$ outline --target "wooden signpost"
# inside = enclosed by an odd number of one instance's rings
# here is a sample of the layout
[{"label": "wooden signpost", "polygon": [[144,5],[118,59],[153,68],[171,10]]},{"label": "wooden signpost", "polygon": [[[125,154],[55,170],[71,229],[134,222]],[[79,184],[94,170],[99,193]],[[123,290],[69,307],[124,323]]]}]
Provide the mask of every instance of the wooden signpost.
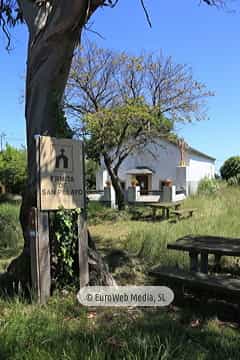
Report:
[{"label": "wooden signpost", "polygon": [[37,208],[32,209],[30,218],[31,230],[31,272],[33,289],[34,289],[39,303],[45,303],[50,295],[51,282],[50,261],[49,219],[49,211],[55,211],[60,209],[58,208],[71,209],[81,208],[81,212],[78,216],[78,237],[80,289],[89,283],[88,258],[88,239],[86,219],[85,169],[84,168],[84,153],[83,142],[69,139],[58,139],[45,136],[36,136],[36,153],[37,175]]},{"label": "wooden signpost", "polygon": [[31,241],[30,245],[31,257],[31,275],[33,288],[36,296],[39,303],[45,303],[50,295],[51,282],[50,265],[49,226],[48,219],[48,212],[43,212],[36,208],[31,209],[30,221],[32,226],[31,233]]}]

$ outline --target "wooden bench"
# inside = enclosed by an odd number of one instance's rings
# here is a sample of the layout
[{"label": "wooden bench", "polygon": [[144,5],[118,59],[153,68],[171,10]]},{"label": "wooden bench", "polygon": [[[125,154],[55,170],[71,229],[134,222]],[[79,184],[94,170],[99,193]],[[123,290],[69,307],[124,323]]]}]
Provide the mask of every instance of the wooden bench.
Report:
[{"label": "wooden bench", "polygon": [[169,202],[151,203],[147,205],[152,208],[152,220],[156,220],[156,215],[157,209],[162,209],[162,217],[168,219],[169,219],[170,211],[172,209],[176,210],[175,211],[179,210],[180,206],[182,205],[183,201],[178,201],[174,202]]},{"label": "wooden bench", "polygon": [[178,220],[179,220],[185,216],[186,214],[188,218],[189,217],[192,217],[194,212],[198,211],[197,210],[196,208],[183,208],[185,209],[173,210],[170,212],[176,215]]},{"label": "wooden bench", "polygon": [[220,261],[222,256],[229,256],[240,257],[240,238],[233,238],[217,236],[201,235],[193,236],[195,235],[187,235],[174,242],[167,245],[167,248],[171,250],[184,251],[189,253],[190,266],[190,270],[198,272],[199,271],[208,274],[208,258],[209,254],[213,254],[215,257],[215,264],[214,264],[216,271],[220,271]]},{"label": "wooden bench", "polygon": [[202,292],[206,293],[208,297],[212,295],[215,297],[219,297],[230,300],[236,300],[236,304],[240,304],[240,278],[234,278],[228,275],[210,275],[198,272],[189,272],[182,270],[178,269],[157,267],[149,270],[149,275],[153,276],[158,279],[161,284],[165,284],[169,286],[174,285],[184,287],[191,290],[198,292]]}]

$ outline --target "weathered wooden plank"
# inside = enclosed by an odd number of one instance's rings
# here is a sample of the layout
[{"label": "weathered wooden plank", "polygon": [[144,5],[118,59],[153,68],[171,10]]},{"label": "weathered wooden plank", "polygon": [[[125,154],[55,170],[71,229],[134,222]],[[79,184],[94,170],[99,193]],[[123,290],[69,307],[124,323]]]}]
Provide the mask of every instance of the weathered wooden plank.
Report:
[{"label": "weathered wooden plank", "polygon": [[40,166],[40,135],[35,135],[35,143],[36,159],[35,157],[36,163],[36,180],[37,198],[37,208],[40,209],[41,207],[41,202],[40,185],[40,171],[41,173]]},{"label": "weathered wooden plank", "polygon": [[189,235],[179,239],[174,243],[166,245],[168,249],[171,249],[183,251],[190,251],[205,252],[213,254],[221,255],[236,256],[240,256],[240,238],[230,238],[214,236],[193,236]]},{"label": "weathered wooden plank", "polygon": [[177,210],[172,210],[172,213],[178,215],[182,215],[187,214],[192,215],[194,211],[195,212],[198,210],[195,208],[190,209],[192,208],[183,208],[185,209]]},{"label": "weathered wooden plank", "polygon": [[50,295],[51,284],[50,261],[49,229],[48,212],[43,212],[33,207],[31,214],[31,222],[32,226],[31,231],[31,241],[30,245],[31,263],[31,270],[32,286],[36,296],[39,303],[44,304],[48,299]]},{"label": "weathered wooden plank", "polygon": [[152,203],[149,204],[149,202],[147,205],[153,208],[153,207],[156,208],[173,208],[181,206],[181,203],[182,205],[183,201],[178,201],[176,202],[168,202]]},{"label": "weathered wooden plank", "polygon": [[89,276],[88,255],[88,235],[86,219],[82,211],[82,213],[78,215],[78,240],[79,260],[79,264],[80,284],[80,288],[84,287],[85,286],[89,283]]},{"label": "weathered wooden plank", "polygon": [[156,267],[150,270],[149,275],[159,278],[159,282],[163,281],[164,282],[183,285],[193,289],[200,290],[205,290],[211,294],[231,296],[236,297],[240,300],[240,278],[234,278],[230,276],[226,275],[210,275],[198,272],[194,273],[192,272],[188,272],[178,269]]},{"label": "weathered wooden plank", "polygon": [[39,302],[44,305],[50,296],[51,282],[50,259],[50,253],[49,230],[49,217],[48,212],[45,212],[38,210],[38,252],[39,274],[40,297]]},{"label": "weathered wooden plank", "polygon": [[221,268],[221,267],[220,263],[221,259],[222,256],[218,254],[215,254],[214,259],[214,268],[216,272],[219,272]]},{"label": "weathered wooden plank", "polygon": [[198,270],[198,253],[194,252],[190,252],[189,254],[190,266],[190,271],[197,272]]},{"label": "weathered wooden plank", "polygon": [[207,274],[208,272],[208,254],[206,253],[201,253],[200,256],[200,272]]},{"label": "weathered wooden plank", "polygon": [[79,261],[79,270],[80,284],[80,288],[81,288],[89,284],[89,275],[88,252],[88,235],[87,222],[87,218],[86,203],[87,205],[86,196],[86,192],[85,183],[86,185],[85,176],[85,149],[83,143],[82,144],[82,154],[83,173],[82,175],[84,187],[83,185],[84,202],[82,210],[81,208],[81,212],[78,216],[78,239]]}]

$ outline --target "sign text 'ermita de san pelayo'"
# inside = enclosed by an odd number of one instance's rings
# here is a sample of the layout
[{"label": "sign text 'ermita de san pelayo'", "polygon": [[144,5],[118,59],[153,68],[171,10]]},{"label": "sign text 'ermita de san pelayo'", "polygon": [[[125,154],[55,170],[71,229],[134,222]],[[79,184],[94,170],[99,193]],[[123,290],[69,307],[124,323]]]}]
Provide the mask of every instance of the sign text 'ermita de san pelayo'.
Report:
[{"label": "sign text 'ermita de san pelayo'", "polygon": [[71,209],[84,207],[84,188],[83,145],[81,141],[69,139],[58,139],[45,136],[40,136],[38,140],[39,152],[40,187],[40,206],[41,210],[56,210],[60,208]]}]

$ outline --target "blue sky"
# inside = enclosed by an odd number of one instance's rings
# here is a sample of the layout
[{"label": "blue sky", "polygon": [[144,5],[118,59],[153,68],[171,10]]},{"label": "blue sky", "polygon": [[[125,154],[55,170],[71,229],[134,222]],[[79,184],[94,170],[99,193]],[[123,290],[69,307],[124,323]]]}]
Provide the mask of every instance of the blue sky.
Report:
[{"label": "blue sky", "polygon": [[[162,49],[165,55],[171,55],[175,62],[191,65],[195,79],[205,83],[209,89],[214,91],[216,96],[208,101],[208,112],[209,120],[181,126],[180,132],[190,145],[217,158],[216,165],[217,169],[227,157],[240,153],[239,148],[240,123],[238,119],[240,112],[240,47],[239,43],[240,33],[240,6],[236,4],[236,13],[222,11],[199,4],[199,0],[145,0],[149,11],[154,28],[150,29],[145,19],[139,0],[120,0],[118,6],[114,9],[101,9],[94,15],[92,28],[104,37],[104,40],[88,31],[85,36],[97,42],[101,46],[117,50],[123,50],[136,54],[143,50],[156,51]],[[16,146],[24,145],[25,139],[24,106],[22,99],[24,92],[24,79],[26,59],[27,33],[24,26],[18,26],[13,33],[13,49],[9,54],[4,49],[4,37],[0,34],[0,132],[6,132],[8,142]]]}]

